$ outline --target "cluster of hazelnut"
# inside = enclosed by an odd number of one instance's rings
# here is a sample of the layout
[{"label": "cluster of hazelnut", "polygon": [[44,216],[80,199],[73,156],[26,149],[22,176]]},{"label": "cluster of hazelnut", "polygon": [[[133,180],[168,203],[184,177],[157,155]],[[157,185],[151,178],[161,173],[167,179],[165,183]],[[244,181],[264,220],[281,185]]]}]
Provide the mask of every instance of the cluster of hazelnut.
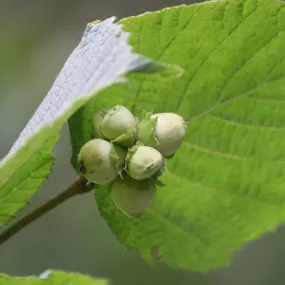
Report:
[{"label": "cluster of hazelnut", "polygon": [[78,161],[81,173],[87,180],[93,183],[100,184],[111,183],[110,188],[110,196],[116,206],[128,216],[137,216],[143,214],[150,206],[155,197],[157,185],[160,185],[159,177],[165,169],[165,159],[173,156],[180,147],[185,136],[185,131],[186,125],[182,117],[174,113],[165,113],[153,114],[144,112],[142,118],[138,119],[126,108],[120,105],[117,105],[112,108],[107,110],[101,110],[95,113],[93,118],[94,134],[95,139],[88,142],[82,147],[78,157]]}]

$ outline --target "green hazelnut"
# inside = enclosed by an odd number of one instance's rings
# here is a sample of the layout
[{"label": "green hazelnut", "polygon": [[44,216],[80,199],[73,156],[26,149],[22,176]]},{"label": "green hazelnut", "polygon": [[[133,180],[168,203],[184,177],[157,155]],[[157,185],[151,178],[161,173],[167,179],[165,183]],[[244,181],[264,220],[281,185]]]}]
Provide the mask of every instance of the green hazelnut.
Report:
[{"label": "green hazelnut", "polygon": [[156,196],[156,186],[152,183],[143,181],[139,181],[128,178],[122,179],[118,178],[111,184],[110,189],[110,196],[115,205],[124,213],[128,216],[132,217],[141,215],[150,207]]},{"label": "green hazelnut", "polygon": [[180,116],[174,113],[160,113],[152,115],[150,113],[146,113],[143,119],[138,125],[138,132],[137,136],[139,141],[146,145],[154,147],[166,157],[172,157],[180,147],[183,141],[186,134],[186,125],[184,119]]},{"label": "green hazelnut", "polygon": [[180,116],[174,113],[161,113],[152,115],[152,118],[158,119],[157,120],[155,131],[155,135],[158,141],[158,146],[155,148],[160,151],[165,157],[168,157],[174,155],[176,151],[180,148],[186,134],[186,125],[184,119]]},{"label": "green hazelnut", "polygon": [[150,177],[159,171],[164,167],[164,161],[163,157],[160,152],[155,149],[151,147],[141,145],[137,145],[129,150],[127,157],[127,161],[126,165],[129,176],[137,180],[142,180]]},{"label": "green hazelnut", "polygon": [[104,118],[107,112],[107,110],[100,110],[96,112],[95,112],[93,116],[93,124],[94,136],[97,138],[103,138],[102,134],[101,133],[101,125]]},{"label": "green hazelnut", "polygon": [[98,184],[103,184],[108,183],[116,179],[116,178],[123,168],[125,163],[126,151],[119,147],[114,145],[111,143],[102,139],[93,139],[85,144],[81,149],[79,155],[78,160],[80,167],[81,174],[89,181]]},{"label": "green hazelnut", "polygon": [[102,121],[100,128],[101,133],[104,137],[104,138],[115,142],[120,145],[129,147],[133,145],[136,137],[136,121],[134,117],[130,111],[125,107],[120,105],[116,105],[116,106],[108,110]]}]

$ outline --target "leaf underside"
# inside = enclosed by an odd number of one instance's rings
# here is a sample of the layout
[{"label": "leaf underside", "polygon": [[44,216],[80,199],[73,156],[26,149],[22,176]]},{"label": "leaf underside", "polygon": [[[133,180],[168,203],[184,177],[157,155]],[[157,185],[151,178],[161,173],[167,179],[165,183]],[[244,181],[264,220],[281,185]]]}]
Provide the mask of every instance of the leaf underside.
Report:
[{"label": "leaf underside", "polygon": [[0,275],[0,285],[57,285],[64,285],[68,284],[81,285],[106,285],[109,283],[105,280],[101,279],[92,279],[91,277],[72,273],[67,273],[55,271],[47,271],[40,275],[40,277],[11,277],[7,275]]},{"label": "leaf underside", "polygon": [[129,35],[122,31],[121,26],[114,24],[114,17],[99,23],[89,24],[79,44],[70,56],[58,76],[46,97],[24,129],[6,157],[0,161],[0,227],[6,224],[14,215],[18,211],[24,207],[46,179],[51,171],[53,164],[52,149],[58,138],[58,132],[71,115],[92,97],[105,88],[122,80],[123,76],[129,72],[146,72],[154,70],[158,65],[145,58],[133,53],[127,42]]},{"label": "leaf underside", "polygon": [[132,33],[130,41],[137,52],[157,60],[179,65],[185,70],[182,77],[165,80],[158,76],[148,77],[138,75],[130,76],[131,88],[116,86],[102,93],[74,115],[70,122],[71,137],[73,146],[73,164],[76,168],[75,157],[82,145],[93,137],[91,122],[92,115],[97,110],[120,104],[127,106],[138,116],[143,109],[156,112],[175,112],[183,116],[188,122],[186,139],[182,147],[174,157],[168,161],[168,172],[161,179],[168,186],[158,189],[157,198],[153,206],[140,218],[130,219],[120,212],[110,200],[107,187],[102,187],[96,191],[96,199],[101,213],[118,239],[128,248],[137,250],[149,261],[160,260],[174,267],[200,271],[212,270],[228,265],[233,254],[247,242],[275,229],[285,221],[285,182],[284,178],[285,156],[285,4],[276,0],[232,0],[211,2],[189,6],[181,6],[122,20],[125,30]]}]

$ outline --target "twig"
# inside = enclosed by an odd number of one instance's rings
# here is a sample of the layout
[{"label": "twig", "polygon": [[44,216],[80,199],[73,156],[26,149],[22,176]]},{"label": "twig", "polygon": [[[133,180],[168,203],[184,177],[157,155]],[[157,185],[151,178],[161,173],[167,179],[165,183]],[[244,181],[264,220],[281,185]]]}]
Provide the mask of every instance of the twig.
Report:
[{"label": "twig", "polygon": [[94,184],[88,182],[85,178],[81,177],[75,182],[71,185],[65,190],[49,200],[45,203],[10,226],[7,227],[0,235],[0,245],[2,244],[13,236],[31,223],[58,206],[64,202],[75,196],[86,193],[90,192],[94,188]]}]

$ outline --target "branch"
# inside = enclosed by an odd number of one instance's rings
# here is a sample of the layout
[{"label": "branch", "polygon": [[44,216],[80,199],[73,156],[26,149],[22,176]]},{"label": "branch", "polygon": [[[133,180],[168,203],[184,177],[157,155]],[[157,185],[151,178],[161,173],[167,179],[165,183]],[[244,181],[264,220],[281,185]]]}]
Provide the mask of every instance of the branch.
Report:
[{"label": "branch", "polygon": [[90,192],[94,188],[94,184],[88,182],[85,178],[81,177],[71,185],[67,189],[60,193],[56,196],[45,203],[10,226],[1,233],[0,234],[0,245],[1,245],[8,240],[13,236],[31,223],[58,206],[64,202],[75,196],[86,193]]}]

